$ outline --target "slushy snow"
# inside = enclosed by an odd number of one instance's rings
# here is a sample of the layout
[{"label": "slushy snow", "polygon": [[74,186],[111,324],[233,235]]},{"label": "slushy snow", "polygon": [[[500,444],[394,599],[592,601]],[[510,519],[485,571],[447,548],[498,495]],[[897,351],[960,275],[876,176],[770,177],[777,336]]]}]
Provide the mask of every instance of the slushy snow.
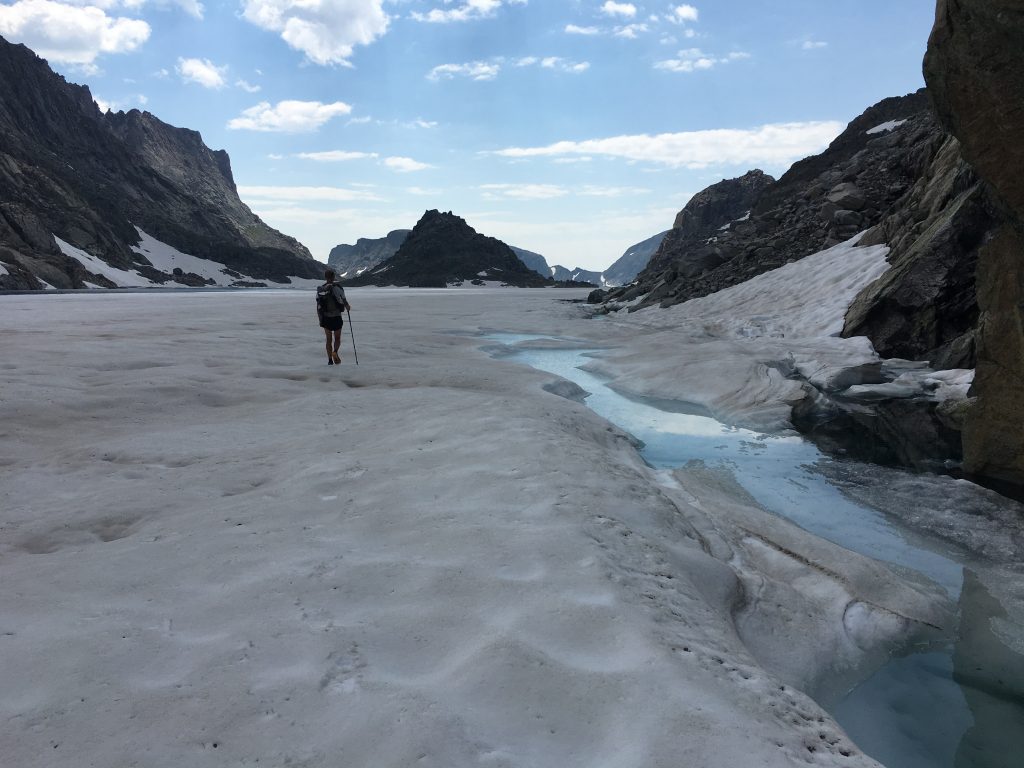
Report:
[{"label": "slushy snow", "polygon": [[[580,298],[586,291],[465,288],[458,290],[350,290],[361,364],[329,367],[303,291],[9,296],[0,305],[3,347],[0,464],[0,644],[0,734],[6,763],[19,766],[145,765],[468,766],[875,766],[789,678],[816,682],[835,661],[811,646],[822,636],[842,652],[843,675],[867,675],[885,649],[950,615],[942,590],[821,540],[757,508],[722,471],[656,472],[642,462],[631,439],[570,398],[559,377],[488,357],[475,334],[488,329],[575,337],[592,346],[619,326],[587,319],[560,298]],[[667,331],[650,322],[639,334],[649,339]]]}]

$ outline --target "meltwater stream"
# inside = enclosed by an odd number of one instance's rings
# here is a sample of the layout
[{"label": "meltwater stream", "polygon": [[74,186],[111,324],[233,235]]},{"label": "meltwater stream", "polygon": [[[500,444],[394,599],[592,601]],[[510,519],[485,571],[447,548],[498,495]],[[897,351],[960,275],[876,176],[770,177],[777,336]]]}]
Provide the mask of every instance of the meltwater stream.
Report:
[{"label": "meltwater stream", "polygon": [[[587,362],[588,350],[558,348],[558,340],[536,335],[489,333],[484,338],[501,344],[501,356],[572,381],[590,394],[584,399],[589,408],[642,441],[641,455],[654,468],[676,468],[694,460],[731,467],[738,482],[766,509],[846,548],[905,569],[914,569],[940,584],[973,620],[988,620],[985,610],[998,612],[999,607],[978,583],[965,585],[966,559],[941,542],[900,527],[882,513],[848,499],[811,466],[826,459],[813,445],[796,436],[769,436],[728,426],[698,412],[684,413],[625,397],[608,387],[602,379],[580,368]],[[838,702],[825,702],[831,713],[864,751],[889,768],[1024,768],[1024,703],[960,684],[954,679],[954,663],[962,673],[964,665],[974,665],[970,653],[951,640],[946,646],[894,658]],[[1014,655],[1012,662],[1024,665],[1024,659]]]}]

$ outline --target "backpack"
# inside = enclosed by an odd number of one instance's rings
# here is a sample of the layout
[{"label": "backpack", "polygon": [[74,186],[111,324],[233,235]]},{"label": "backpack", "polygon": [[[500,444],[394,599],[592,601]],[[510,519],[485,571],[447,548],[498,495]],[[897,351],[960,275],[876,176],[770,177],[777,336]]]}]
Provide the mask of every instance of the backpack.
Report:
[{"label": "backpack", "polygon": [[333,288],[336,284],[331,283],[318,286],[316,296],[316,305],[318,318],[322,319],[326,311],[336,310],[342,312],[344,311],[344,306],[340,305],[334,294]]}]

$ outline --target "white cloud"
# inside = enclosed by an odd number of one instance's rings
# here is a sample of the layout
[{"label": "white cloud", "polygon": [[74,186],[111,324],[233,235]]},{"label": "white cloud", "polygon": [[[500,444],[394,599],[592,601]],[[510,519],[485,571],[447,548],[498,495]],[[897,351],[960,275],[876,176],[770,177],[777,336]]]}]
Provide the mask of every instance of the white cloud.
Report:
[{"label": "white cloud", "polygon": [[569,34],[583,35],[588,36],[598,35],[602,32],[599,28],[592,26],[583,27],[572,24],[567,24],[564,31]]},{"label": "white cloud", "polygon": [[428,79],[435,81],[442,79],[452,79],[458,76],[465,76],[477,81],[487,81],[495,79],[500,71],[500,64],[480,61],[475,61],[462,64],[445,64],[434,67],[427,75]]},{"label": "white cloud", "polygon": [[352,118],[347,121],[346,125],[361,124],[365,124],[371,122],[372,118],[369,116],[362,116],[360,117]]},{"label": "white cloud", "polygon": [[377,153],[370,153],[355,151],[335,150],[318,152],[300,153],[294,155],[299,158],[320,162],[341,162],[360,159],[370,159],[378,157]]},{"label": "white cloud", "polygon": [[813,41],[809,40],[803,42],[801,46],[803,50],[811,50],[824,48],[828,46],[828,43],[823,41]]},{"label": "white cloud", "polygon": [[40,56],[51,61],[77,65],[87,71],[95,71],[95,59],[102,54],[125,53],[136,50],[150,37],[151,28],[145,21],[123,17],[109,17],[102,8],[94,6],[82,7],[67,3],[48,0],[21,0],[9,5],[0,5],[0,35],[11,41],[24,43]]},{"label": "white cloud", "polygon": [[239,79],[235,81],[235,86],[249,93],[256,93],[261,90],[261,86],[248,83],[245,79]]},{"label": "white cloud", "polygon": [[609,16],[621,16],[629,18],[634,18],[637,12],[636,6],[630,3],[619,3],[612,0],[607,0],[601,8],[601,12]]},{"label": "white cloud", "polygon": [[727,64],[731,62],[750,58],[750,54],[742,51],[731,52],[724,57],[711,56],[696,48],[678,51],[678,58],[659,61],[654,64],[654,68],[667,71],[689,73],[701,70],[708,70],[719,64]]},{"label": "white cloud", "polygon": [[409,194],[419,196],[437,196],[442,194],[442,190],[435,188],[424,188],[416,186],[406,187],[405,191]]},{"label": "white cloud", "polygon": [[259,205],[265,205],[269,202],[280,204],[286,202],[300,202],[321,201],[342,202],[361,201],[378,201],[382,199],[374,193],[362,190],[356,190],[339,187],[317,186],[238,186],[239,196],[245,199],[252,199],[259,200]]},{"label": "white cloud", "polygon": [[681,22],[698,22],[699,10],[692,5],[684,4],[674,8],[671,19]]},{"label": "white cloud", "polygon": [[581,196],[611,198],[647,194],[651,192],[651,189],[636,187],[610,187],[590,185],[585,185],[578,191]]},{"label": "white cloud", "polygon": [[394,171],[403,173],[412,172],[433,168],[434,166],[405,157],[392,156],[385,158],[383,162],[385,166]]},{"label": "white cloud", "polygon": [[228,84],[225,78],[227,71],[227,66],[217,66],[207,59],[190,58],[190,59],[179,58],[176,69],[183,81],[196,83],[208,89],[222,89]]},{"label": "white cloud", "polygon": [[[501,0],[466,0],[460,6],[446,10],[435,8],[426,13],[412,12],[411,17],[418,21],[433,23],[441,23],[460,22],[483,18],[492,17],[503,4],[514,4],[525,5],[528,0],[509,0],[505,3]],[[454,0],[444,0],[445,5],[451,5]]]},{"label": "white cloud", "polygon": [[439,125],[437,121],[429,121],[418,117],[411,122],[409,126],[418,128],[429,129],[435,128]]},{"label": "white cloud", "polygon": [[519,59],[515,63],[516,67],[540,66],[541,68],[572,73],[581,73],[587,70],[590,66],[589,62],[576,62],[555,56],[551,56],[540,58],[534,56],[530,56]]},{"label": "white cloud", "polygon": [[228,129],[273,132],[313,132],[334,117],[351,113],[351,106],[341,102],[326,104],[316,101],[308,101],[285,100],[274,106],[265,101],[243,111],[242,116],[232,119],[228,124]]},{"label": "white cloud", "polygon": [[279,34],[290,47],[305,54],[310,61],[320,65],[347,64],[356,45],[368,45],[387,32],[389,19],[383,8],[383,0],[243,0],[243,18],[259,27]]},{"label": "white cloud", "polygon": [[635,23],[616,28],[615,33],[614,31],[615,36],[631,39],[636,39],[639,33],[643,33],[648,31],[648,27],[647,24],[641,23]]},{"label": "white cloud", "polygon": [[570,192],[565,188],[560,186],[548,184],[484,184],[479,187],[484,193],[484,197],[488,199],[507,198],[523,200],[551,199],[566,196]]},{"label": "white cloud", "polygon": [[775,168],[785,166],[796,160],[820,151],[843,130],[845,124],[835,121],[770,124],[751,129],[721,129],[649,135],[643,134],[577,141],[563,141],[540,147],[510,147],[493,153],[507,158],[602,156],[669,167],[703,168],[713,166],[751,166],[760,164]]}]

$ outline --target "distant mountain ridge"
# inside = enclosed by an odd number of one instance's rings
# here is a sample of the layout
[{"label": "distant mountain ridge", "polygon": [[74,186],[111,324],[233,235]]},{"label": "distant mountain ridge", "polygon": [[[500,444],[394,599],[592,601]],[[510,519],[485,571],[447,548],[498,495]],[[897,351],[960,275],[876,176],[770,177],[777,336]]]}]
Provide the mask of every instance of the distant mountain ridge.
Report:
[{"label": "distant mountain ridge", "polygon": [[390,232],[383,238],[359,238],[354,245],[339,244],[330,251],[328,264],[337,271],[340,278],[356,277],[394,255],[412,230],[408,229],[398,229]]},{"label": "distant mountain ridge", "polygon": [[428,209],[395,253],[372,269],[345,281],[350,286],[375,285],[390,285],[416,287],[444,287],[468,282],[481,284],[493,281],[516,287],[539,287],[553,284],[552,279],[543,277],[525,265],[508,245],[497,239],[480,234],[463,219],[451,213]]},{"label": "distant mountain ridge", "polygon": [[[68,83],[24,45],[14,45],[0,38],[0,260],[0,288],[12,289],[81,288],[87,284],[110,288],[120,284],[107,275],[123,272],[147,284],[178,283],[193,285],[209,284],[213,279],[182,269],[167,271],[157,268],[140,249],[140,230],[183,255],[208,260],[221,267],[219,284],[289,283],[289,277],[320,278],[323,268],[300,242],[265,225],[238,197],[227,152],[207,149],[198,132],[168,125],[148,112],[101,113],[87,87]],[[55,237],[72,247],[62,249]]]},{"label": "distant mountain ridge", "polygon": [[[524,265],[544,277],[549,277],[559,282],[589,283],[595,286],[616,286],[632,281],[657,249],[667,232],[663,232],[628,248],[622,257],[604,272],[580,269],[570,270],[560,265],[550,266],[543,255],[512,245],[508,245]],[[355,278],[393,256],[412,230],[398,229],[388,233],[385,238],[359,238],[355,245],[343,244],[336,246],[330,252],[329,263],[343,279]]]},{"label": "distant mountain ridge", "polygon": [[633,281],[642,270],[646,268],[651,259],[658,250],[662,242],[670,230],[666,230],[627,248],[623,255],[603,272],[604,283],[610,286],[619,286],[628,284]]}]

